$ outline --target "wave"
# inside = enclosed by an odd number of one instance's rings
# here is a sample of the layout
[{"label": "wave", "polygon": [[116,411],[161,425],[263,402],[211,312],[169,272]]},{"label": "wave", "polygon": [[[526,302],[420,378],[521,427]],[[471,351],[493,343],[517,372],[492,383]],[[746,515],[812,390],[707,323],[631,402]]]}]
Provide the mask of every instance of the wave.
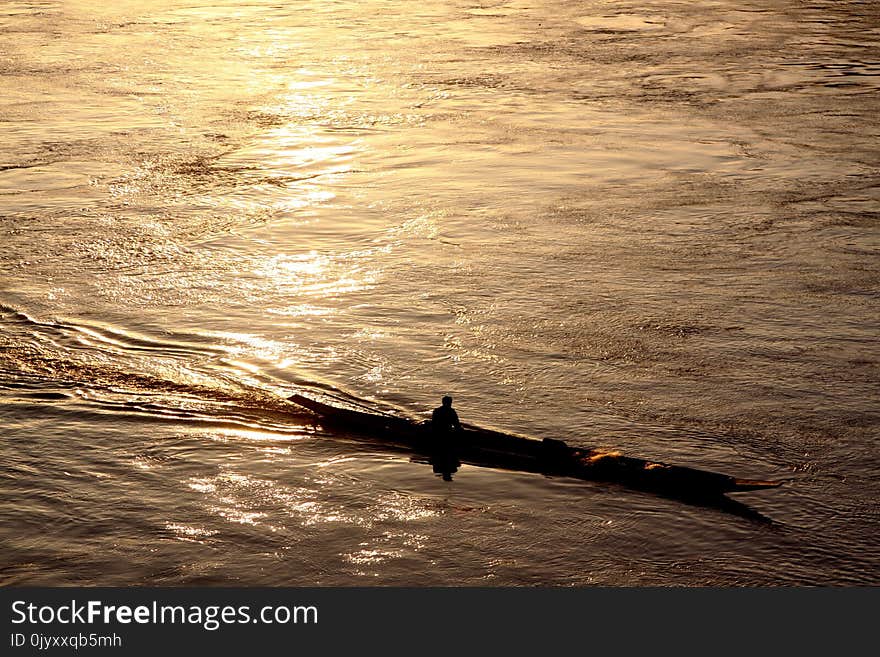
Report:
[{"label": "wave", "polygon": [[106,324],[77,320],[38,319],[17,308],[0,303],[0,397],[39,404],[59,403],[75,414],[133,414],[159,421],[171,420],[215,424],[219,422],[269,431],[287,431],[297,415],[283,398],[295,391],[328,388],[301,375],[294,375],[295,383],[278,380],[240,361],[237,346],[219,344],[209,336],[173,333],[162,336],[149,335]]}]

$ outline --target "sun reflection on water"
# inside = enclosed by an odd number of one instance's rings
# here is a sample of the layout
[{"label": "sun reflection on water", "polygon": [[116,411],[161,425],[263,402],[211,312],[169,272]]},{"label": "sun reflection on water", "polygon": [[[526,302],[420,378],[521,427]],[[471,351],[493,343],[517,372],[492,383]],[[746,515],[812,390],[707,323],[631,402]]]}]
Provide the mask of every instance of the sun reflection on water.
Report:
[{"label": "sun reflection on water", "polygon": [[[378,272],[363,265],[376,253],[375,248],[336,255],[321,254],[315,251],[298,254],[283,254],[269,258],[256,267],[255,274],[268,280],[288,297],[304,296],[322,298],[334,297],[342,294],[366,290],[374,286],[378,281]],[[308,304],[299,303],[294,305],[300,314],[312,306]]]},{"label": "sun reflection on water", "polygon": [[177,539],[183,541],[203,544],[208,539],[218,534],[217,531],[182,523],[169,522],[165,524],[165,529],[170,532]]},{"label": "sun reflection on water", "polygon": [[[285,442],[294,441],[299,441],[307,438],[309,434],[303,433],[287,433],[280,435],[276,432],[264,431],[257,429],[250,430],[248,429],[231,429],[215,430],[210,431],[210,438],[217,441],[225,442],[234,439],[242,439],[249,442],[253,441],[258,443],[273,442],[278,443],[281,439]],[[275,446],[273,447],[260,447],[259,449],[265,453],[289,454],[289,447]]]}]

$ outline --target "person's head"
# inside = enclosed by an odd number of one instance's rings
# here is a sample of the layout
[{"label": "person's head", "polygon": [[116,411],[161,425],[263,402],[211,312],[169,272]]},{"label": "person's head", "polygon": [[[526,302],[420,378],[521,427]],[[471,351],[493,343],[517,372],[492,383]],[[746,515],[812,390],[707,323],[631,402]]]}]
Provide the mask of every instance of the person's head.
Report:
[{"label": "person's head", "polygon": [[442,398],[442,405],[445,407],[451,407],[452,405],[452,397],[447,395]]}]

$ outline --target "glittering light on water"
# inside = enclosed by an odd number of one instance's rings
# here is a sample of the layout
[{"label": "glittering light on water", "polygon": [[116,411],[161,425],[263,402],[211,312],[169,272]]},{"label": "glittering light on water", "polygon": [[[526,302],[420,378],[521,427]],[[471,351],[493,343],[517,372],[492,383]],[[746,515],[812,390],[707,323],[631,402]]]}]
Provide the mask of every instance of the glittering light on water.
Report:
[{"label": "glittering light on water", "polygon": [[177,539],[190,542],[203,543],[203,539],[209,538],[216,535],[217,531],[180,523],[169,522],[165,524],[165,528],[174,535]]},{"label": "glittering light on water", "polygon": [[[374,249],[337,255],[322,254],[315,251],[299,254],[283,254],[268,259],[255,269],[255,274],[267,279],[291,296],[303,295],[324,298],[365,290],[376,284],[378,277],[377,272],[364,268],[363,263],[376,254]],[[310,304],[299,304],[295,306],[301,312],[309,308]]]}]

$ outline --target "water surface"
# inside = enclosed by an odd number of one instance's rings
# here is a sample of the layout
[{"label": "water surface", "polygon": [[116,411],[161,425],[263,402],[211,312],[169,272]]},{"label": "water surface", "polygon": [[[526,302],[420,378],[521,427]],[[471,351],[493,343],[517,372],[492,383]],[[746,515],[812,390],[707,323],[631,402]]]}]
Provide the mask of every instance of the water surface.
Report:
[{"label": "water surface", "polygon": [[[3,584],[490,585],[876,585],[880,580],[878,489],[878,110],[880,11],[871,2],[314,2],[117,1],[108,6],[72,1],[6,2],[0,11],[0,352],[2,579]],[[405,456],[314,427],[280,400],[293,392],[324,387],[421,417],[451,392],[463,421],[754,478],[791,478],[782,490],[740,495],[767,523],[611,486],[463,466],[450,484]]]}]

